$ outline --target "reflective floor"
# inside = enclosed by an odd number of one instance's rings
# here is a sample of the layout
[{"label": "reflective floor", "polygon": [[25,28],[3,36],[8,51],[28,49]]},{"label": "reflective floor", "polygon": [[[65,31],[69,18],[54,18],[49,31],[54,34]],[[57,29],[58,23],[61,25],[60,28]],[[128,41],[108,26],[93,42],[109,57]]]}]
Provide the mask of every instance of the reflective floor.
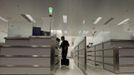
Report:
[{"label": "reflective floor", "polygon": [[[82,71],[75,65],[73,59],[70,59],[70,66],[69,67],[65,67],[63,66],[58,69],[55,75],[84,75]],[[115,74],[105,70],[100,69],[90,68],[91,69],[88,68],[86,72],[87,72],[87,75],[134,75],[134,74]]]},{"label": "reflective floor", "polygon": [[75,65],[73,59],[70,59],[70,63],[69,67],[61,66],[57,71],[55,75],[84,75],[82,71]]},{"label": "reflective floor", "polygon": [[88,67],[87,71],[87,75],[134,75],[134,74],[115,74],[111,72],[105,70],[92,68],[89,69]]}]

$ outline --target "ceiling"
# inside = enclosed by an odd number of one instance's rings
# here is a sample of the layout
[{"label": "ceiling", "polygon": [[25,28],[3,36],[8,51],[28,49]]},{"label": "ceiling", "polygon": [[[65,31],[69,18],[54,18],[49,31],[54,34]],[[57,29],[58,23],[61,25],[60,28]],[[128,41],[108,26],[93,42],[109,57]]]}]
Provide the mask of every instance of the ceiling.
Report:
[{"label": "ceiling", "polygon": [[[74,36],[79,35],[79,32],[85,30],[85,31],[89,31],[88,35],[91,35],[92,33],[92,32],[96,31],[98,32],[104,30],[109,30],[110,28],[111,27],[116,25],[121,21],[127,18],[131,18],[131,22],[128,23],[131,25],[133,25],[134,18],[133,12],[134,14],[134,8],[133,10],[134,4],[134,0],[50,0],[53,1],[54,2],[50,3],[49,0],[0,0],[0,16],[1,16],[9,20],[9,22],[29,22],[19,15],[24,14],[26,14],[27,13],[32,15],[39,25],[47,24],[44,18],[49,18],[48,13],[48,7],[50,6],[54,7],[54,11],[53,16],[54,20],[53,21],[53,29],[61,30],[65,31],[64,30],[68,31],[66,35],[69,35]],[[63,23],[62,15],[67,15],[68,19],[68,20],[67,24]],[[102,20],[98,23],[96,25],[92,23],[98,18],[96,17],[102,17]],[[106,25],[104,25],[105,22],[111,18],[114,18],[111,22]],[[85,24],[83,24],[83,20],[85,20]],[[0,24],[3,25],[3,24],[0,20]]]}]

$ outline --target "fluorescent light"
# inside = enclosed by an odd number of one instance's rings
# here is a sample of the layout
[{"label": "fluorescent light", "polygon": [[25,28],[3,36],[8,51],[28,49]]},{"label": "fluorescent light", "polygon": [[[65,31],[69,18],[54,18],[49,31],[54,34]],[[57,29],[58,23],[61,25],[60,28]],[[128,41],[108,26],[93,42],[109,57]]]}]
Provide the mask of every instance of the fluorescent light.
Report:
[{"label": "fluorescent light", "polygon": [[5,21],[3,22],[8,22],[8,20],[0,16],[0,20]]},{"label": "fluorescent light", "polygon": [[36,22],[31,15],[27,14],[26,13],[26,17],[29,18],[30,21],[34,23]]},{"label": "fluorescent light", "polygon": [[85,20],[83,20],[83,24],[85,24]]},{"label": "fluorescent light", "polygon": [[95,24],[97,24],[102,18],[103,17],[98,17],[94,23]]},{"label": "fluorescent light", "polygon": [[63,23],[67,23],[67,15],[63,15]]},{"label": "fluorescent light", "polygon": [[30,14],[22,14],[22,16],[30,22],[36,23],[34,22],[36,22]]},{"label": "fluorescent light", "polygon": [[125,23],[131,19],[129,18],[126,19],[117,24],[118,25],[124,24]]}]

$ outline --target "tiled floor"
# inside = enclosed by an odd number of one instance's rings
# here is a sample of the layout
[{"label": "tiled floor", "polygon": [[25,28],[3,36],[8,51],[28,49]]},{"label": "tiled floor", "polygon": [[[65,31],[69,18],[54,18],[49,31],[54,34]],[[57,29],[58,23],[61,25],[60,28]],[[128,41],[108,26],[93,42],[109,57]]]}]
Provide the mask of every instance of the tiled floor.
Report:
[{"label": "tiled floor", "polygon": [[[71,58],[70,61],[70,66],[67,68],[59,68],[56,73],[55,75],[84,75],[82,71],[75,65],[73,60]],[[87,72],[87,75],[134,75],[134,74],[115,74],[105,70],[92,68],[88,68],[86,72]]]},{"label": "tiled floor", "polygon": [[84,75],[82,71],[75,65],[73,60],[71,58],[70,60],[70,64],[68,68],[63,68],[63,67],[57,70],[56,74],[54,75]]},{"label": "tiled floor", "polygon": [[134,75],[134,74],[115,74],[111,72],[101,69],[89,68],[87,70],[87,75]]}]

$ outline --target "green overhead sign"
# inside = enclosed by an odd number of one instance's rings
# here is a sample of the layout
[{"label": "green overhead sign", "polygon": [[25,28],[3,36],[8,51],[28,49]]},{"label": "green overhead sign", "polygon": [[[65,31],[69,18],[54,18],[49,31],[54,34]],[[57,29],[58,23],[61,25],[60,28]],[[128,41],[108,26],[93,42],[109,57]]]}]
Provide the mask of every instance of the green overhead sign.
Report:
[{"label": "green overhead sign", "polygon": [[47,0],[50,2],[52,2],[52,0]]},{"label": "green overhead sign", "polygon": [[49,7],[48,11],[49,9],[49,14],[52,15],[53,14],[53,10],[55,10],[51,7]]}]

